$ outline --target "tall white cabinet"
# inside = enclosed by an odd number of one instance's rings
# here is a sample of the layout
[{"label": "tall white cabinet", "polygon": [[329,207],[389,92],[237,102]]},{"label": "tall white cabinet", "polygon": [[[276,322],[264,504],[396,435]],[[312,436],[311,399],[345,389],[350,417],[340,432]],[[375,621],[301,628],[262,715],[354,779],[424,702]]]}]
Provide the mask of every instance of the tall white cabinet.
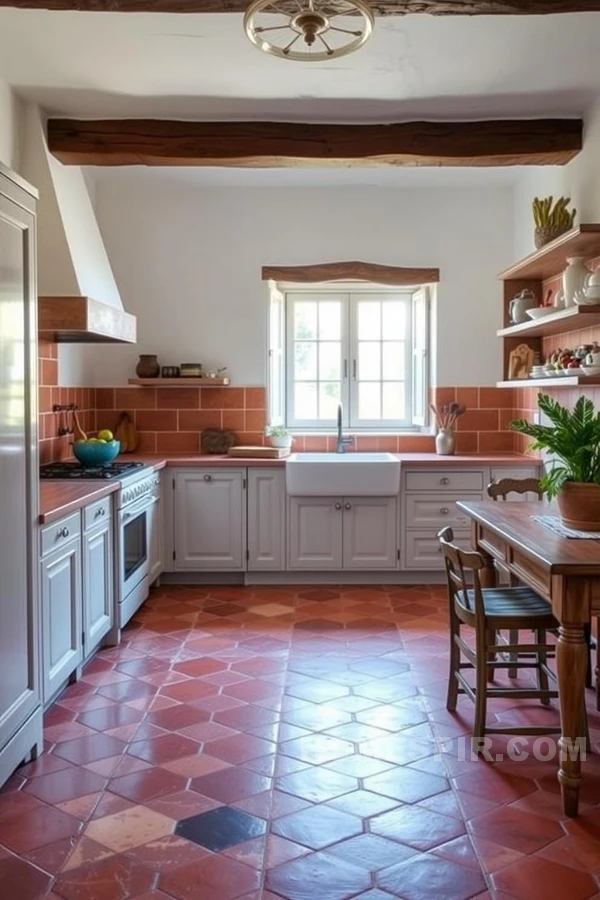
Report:
[{"label": "tall white cabinet", "polygon": [[0,164],[0,383],[2,387],[0,394],[0,493],[2,508],[0,519],[0,785],[6,781],[16,767],[27,757],[37,755],[42,746],[42,718],[39,661],[40,653],[37,563],[38,512],[37,407],[37,294],[35,270],[35,235],[36,191]]}]

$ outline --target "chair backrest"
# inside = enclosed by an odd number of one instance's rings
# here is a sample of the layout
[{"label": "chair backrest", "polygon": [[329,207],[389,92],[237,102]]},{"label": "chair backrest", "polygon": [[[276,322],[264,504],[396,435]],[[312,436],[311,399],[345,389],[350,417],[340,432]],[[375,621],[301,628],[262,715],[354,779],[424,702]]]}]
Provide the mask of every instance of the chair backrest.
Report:
[{"label": "chair backrest", "polygon": [[512,493],[522,494],[529,493],[535,493],[540,501],[543,499],[544,492],[540,485],[539,479],[534,478],[516,479],[510,478],[504,478],[497,481],[491,482],[486,489],[488,494],[495,502],[499,499],[506,501],[508,496]]},{"label": "chair backrest", "polygon": [[[475,551],[464,551],[454,543],[454,534],[452,528],[448,526],[441,530],[438,534],[439,543],[444,557],[450,602],[456,602],[464,608],[475,614],[483,613],[483,601],[479,571],[485,567],[485,562],[481,554]],[[474,603],[470,602],[473,596]]]}]

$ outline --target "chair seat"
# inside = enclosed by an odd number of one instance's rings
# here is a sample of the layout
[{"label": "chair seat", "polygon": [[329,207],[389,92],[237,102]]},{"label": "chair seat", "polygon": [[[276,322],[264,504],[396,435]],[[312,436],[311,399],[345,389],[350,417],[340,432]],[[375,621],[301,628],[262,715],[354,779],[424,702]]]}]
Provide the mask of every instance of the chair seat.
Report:
[{"label": "chair seat", "polygon": [[[523,629],[530,627],[548,629],[558,628],[559,624],[553,615],[550,604],[529,587],[521,586],[516,587],[482,588],[482,594],[486,616],[497,629],[519,627],[519,623],[514,620],[522,620]],[[466,593],[472,608],[468,609],[461,603],[461,609],[470,615],[474,615],[474,592],[470,590]],[[505,625],[503,620],[508,620]]]}]

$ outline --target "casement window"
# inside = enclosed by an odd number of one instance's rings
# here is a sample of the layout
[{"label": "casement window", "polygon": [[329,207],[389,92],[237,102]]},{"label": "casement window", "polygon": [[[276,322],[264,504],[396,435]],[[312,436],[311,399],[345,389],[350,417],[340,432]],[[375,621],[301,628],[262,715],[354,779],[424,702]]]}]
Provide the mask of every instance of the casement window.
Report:
[{"label": "casement window", "polygon": [[426,423],[428,383],[428,349],[429,315],[427,289],[388,289],[378,286],[356,285],[320,285],[314,288],[271,288],[269,370],[270,421],[296,430],[331,431],[336,425],[338,404],[342,403],[344,427],[351,430],[372,432],[418,428]]}]

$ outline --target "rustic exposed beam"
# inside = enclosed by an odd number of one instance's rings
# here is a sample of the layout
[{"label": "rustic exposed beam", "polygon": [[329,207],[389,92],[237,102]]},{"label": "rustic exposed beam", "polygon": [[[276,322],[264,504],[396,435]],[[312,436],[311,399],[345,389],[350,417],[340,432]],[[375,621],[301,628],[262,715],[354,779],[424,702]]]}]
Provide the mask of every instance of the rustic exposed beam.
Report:
[{"label": "rustic exposed beam", "polygon": [[410,122],[380,125],[312,124],[265,122],[193,122],[158,120],[88,120],[50,119],[47,124],[49,149],[62,163],[74,165],[226,166],[247,167],[343,166],[488,166],[566,164],[582,149],[582,121],[577,119],[504,120],[472,122]]},{"label": "rustic exposed beam", "polygon": [[[600,0],[371,0],[370,4],[377,15],[429,14],[442,16],[457,15],[542,15],[550,14],[600,11]],[[73,10],[93,12],[156,13],[211,13],[244,12],[249,0],[0,0],[0,7],[9,7],[57,10]]]},{"label": "rustic exposed beam", "polygon": [[360,281],[397,286],[413,286],[440,282],[439,268],[413,268],[392,266],[356,261],[338,262],[293,266],[263,266],[262,271],[262,281],[270,280],[303,284],[343,281]]}]

